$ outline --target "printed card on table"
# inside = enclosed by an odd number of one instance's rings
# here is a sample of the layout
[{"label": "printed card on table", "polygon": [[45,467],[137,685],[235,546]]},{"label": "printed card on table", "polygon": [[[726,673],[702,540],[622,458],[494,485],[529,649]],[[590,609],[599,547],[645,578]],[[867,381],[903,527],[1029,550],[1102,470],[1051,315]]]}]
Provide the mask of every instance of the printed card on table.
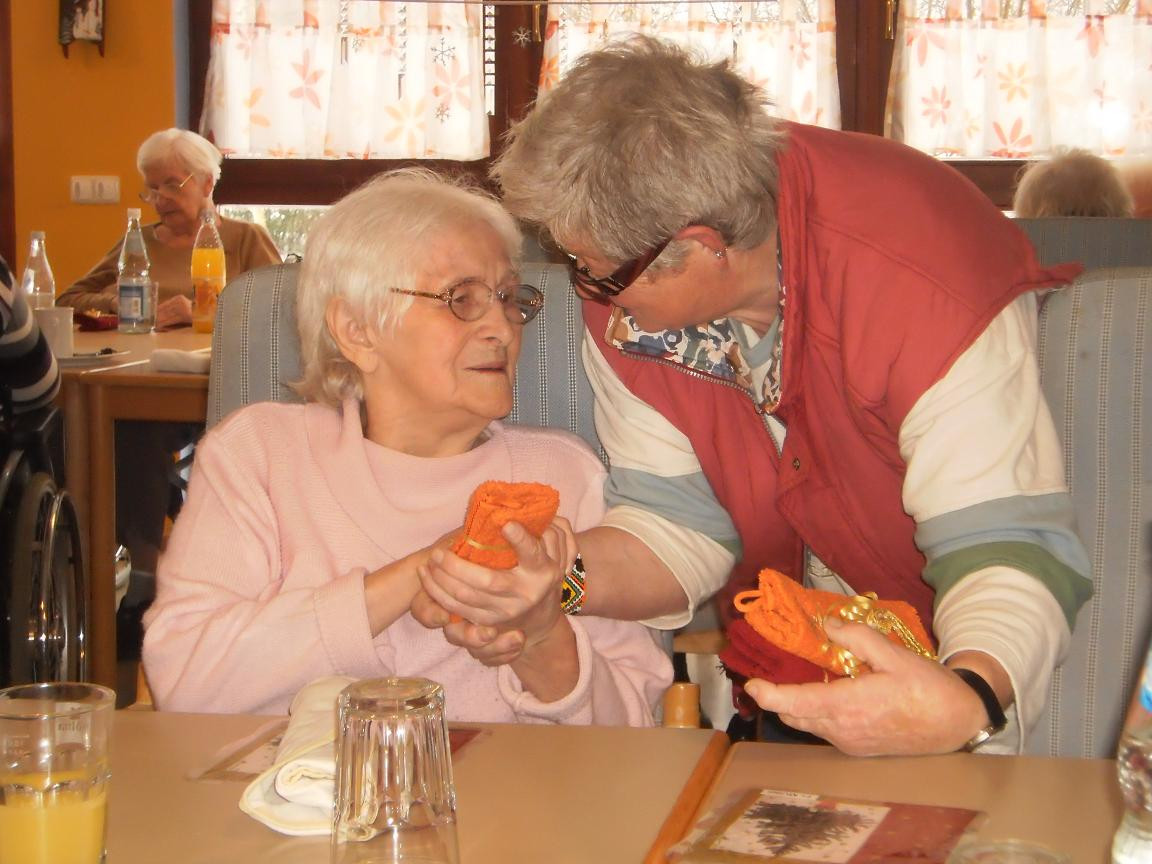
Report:
[{"label": "printed card on table", "polygon": [[752,790],[720,815],[713,824],[685,850],[680,864],[755,864],[762,861],[783,864],[874,864],[897,861],[914,861],[920,864],[943,863],[980,811],[950,807],[841,799],[817,794],[780,790]]}]

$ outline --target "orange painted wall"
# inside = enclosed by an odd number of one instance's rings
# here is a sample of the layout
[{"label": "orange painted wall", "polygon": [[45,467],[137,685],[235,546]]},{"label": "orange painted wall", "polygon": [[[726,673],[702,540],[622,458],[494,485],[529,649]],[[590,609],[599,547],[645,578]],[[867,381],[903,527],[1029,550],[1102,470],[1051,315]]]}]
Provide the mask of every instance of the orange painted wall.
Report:
[{"label": "orange painted wall", "polygon": [[[172,4],[166,0],[113,0],[108,4],[104,58],[93,43],[72,43],[66,60],[57,42],[58,4],[53,0],[14,0],[11,5],[15,219],[17,235],[17,268],[23,269],[30,231],[43,229],[59,292],[84,274],[116,241],[123,231],[126,206],[141,206],[147,219],[153,214],[136,198],[140,183],[135,166],[136,147],[152,132],[175,125]],[[120,179],[120,204],[81,205],[70,203],[70,175],[117,175]]]}]

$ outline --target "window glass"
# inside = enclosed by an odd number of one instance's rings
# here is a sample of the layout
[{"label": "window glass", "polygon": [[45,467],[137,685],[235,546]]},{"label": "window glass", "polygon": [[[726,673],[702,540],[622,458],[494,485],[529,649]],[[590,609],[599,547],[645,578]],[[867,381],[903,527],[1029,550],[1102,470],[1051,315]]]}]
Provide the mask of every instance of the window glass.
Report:
[{"label": "window glass", "polygon": [[269,232],[282,257],[286,259],[290,255],[303,256],[307,235],[312,226],[327,207],[306,205],[250,205],[222,204],[217,208],[222,215],[232,218],[262,225]]}]

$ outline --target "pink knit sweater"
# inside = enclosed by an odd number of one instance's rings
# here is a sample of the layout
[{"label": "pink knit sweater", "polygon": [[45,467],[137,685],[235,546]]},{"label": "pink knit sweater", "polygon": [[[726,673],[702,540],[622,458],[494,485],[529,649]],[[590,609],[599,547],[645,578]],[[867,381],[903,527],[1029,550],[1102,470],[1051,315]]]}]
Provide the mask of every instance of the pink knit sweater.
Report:
[{"label": "pink knit sweater", "polygon": [[144,663],[157,705],[163,709],[199,712],[285,713],[295,692],[315,678],[336,674],[365,678],[396,675],[425,676],[444,685],[448,718],[473,721],[651,725],[653,707],[671,680],[670,662],[646,629],[636,623],[581,617],[570,619],[578,647],[581,674],[575,688],[561,700],[544,704],[523,689],[509,667],[488,668],[405,614],[374,639],[369,631],[363,575],[427,545],[462,524],[469,493],[484,480],[545,482],[560,490],[560,511],[578,531],[597,523],[603,512],[604,467],[578,438],[558,431],[490,425],[490,438],[466,454],[442,459],[420,458],[389,450],[364,439],[356,403],[349,402],[342,413],[319,405],[254,404],[236,413],[206,436],[198,447],[188,499],[159,566],[157,599],[145,618]]}]

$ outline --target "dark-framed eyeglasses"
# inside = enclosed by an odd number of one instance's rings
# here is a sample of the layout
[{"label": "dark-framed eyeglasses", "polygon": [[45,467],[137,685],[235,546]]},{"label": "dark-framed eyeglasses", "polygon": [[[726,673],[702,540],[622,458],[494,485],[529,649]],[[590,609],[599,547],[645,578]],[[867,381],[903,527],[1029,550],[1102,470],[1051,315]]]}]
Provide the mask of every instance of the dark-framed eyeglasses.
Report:
[{"label": "dark-framed eyeglasses", "polygon": [[153,203],[161,197],[174,198],[178,196],[184,187],[195,175],[191,172],[181,183],[169,182],[163,183],[156,187],[148,186],[141,190],[138,194],[140,199],[146,203]]},{"label": "dark-framed eyeglasses", "polygon": [[438,300],[446,304],[455,317],[466,322],[476,321],[483,317],[493,302],[500,302],[508,322],[522,326],[533,320],[543,307],[544,301],[543,294],[534,286],[523,284],[495,289],[480,281],[467,281],[455,285],[439,293],[426,292],[395,288],[389,289],[395,293]]},{"label": "dark-framed eyeglasses", "polygon": [[617,296],[635,282],[662,253],[673,238],[670,237],[647,250],[643,255],[623,264],[606,277],[593,277],[587,266],[580,266],[575,255],[566,252],[571,280],[576,293],[582,298],[606,304],[611,297]]}]

